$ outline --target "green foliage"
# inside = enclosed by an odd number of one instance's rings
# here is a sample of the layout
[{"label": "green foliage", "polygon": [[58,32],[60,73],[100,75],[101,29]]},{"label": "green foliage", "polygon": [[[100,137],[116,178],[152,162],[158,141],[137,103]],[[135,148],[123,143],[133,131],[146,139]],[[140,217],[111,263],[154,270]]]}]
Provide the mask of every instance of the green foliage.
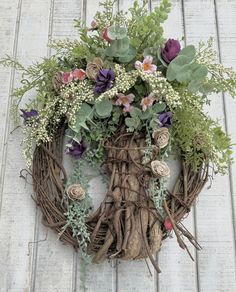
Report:
[{"label": "green foliage", "polygon": [[137,107],[133,107],[130,113],[130,117],[126,117],[125,119],[125,123],[128,128],[127,127],[127,131],[132,132],[141,128],[145,122],[146,126],[148,124],[152,126],[154,120],[155,122],[155,127],[157,124],[157,114],[162,112],[165,110],[166,106],[167,105],[163,102],[161,103],[157,103],[151,107],[149,108],[144,112],[140,109]]},{"label": "green foliage", "polygon": [[74,132],[79,133],[82,127],[83,128],[89,131],[88,125],[87,127],[87,122],[92,122],[93,114],[94,114],[94,110],[91,106],[86,103],[83,103],[78,111],[75,116],[76,120],[76,121],[71,127],[71,128]]},{"label": "green foliage", "polygon": [[193,60],[196,54],[196,50],[194,46],[193,45],[189,45],[187,46],[181,50],[180,54],[178,55],[180,56],[184,56],[188,58],[189,58],[189,62]]},{"label": "green foliage", "polygon": [[209,75],[202,86],[201,91],[207,94],[213,92],[217,93],[220,92],[224,92],[229,93],[232,97],[236,97],[236,72],[231,68],[227,68],[217,62],[217,53],[213,47],[213,40],[211,37],[206,44],[200,41],[197,53],[195,57],[195,62],[202,65],[206,67],[209,73]]},{"label": "green foliage", "polygon": [[95,122],[89,126],[90,130],[89,131],[83,130],[81,133],[81,135],[89,146],[89,147],[85,153],[84,159],[92,166],[94,166],[98,165],[103,162],[104,156],[104,149],[103,144],[105,140],[109,138],[110,134],[110,130],[107,126],[107,120],[102,120],[98,119],[93,121]]},{"label": "green foliage", "polygon": [[130,42],[133,47],[137,48],[138,54],[142,54],[145,48],[149,47],[153,47],[157,48],[161,46],[164,42],[163,35],[163,29],[161,25],[167,18],[170,11],[171,5],[168,0],[162,0],[159,6],[155,7],[151,13],[149,13],[148,8],[148,0],[144,0],[142,6],[138,5],[138,1],[134,1],[133,7],[129,9],[131,16],[128,22],[128,34],[130,38]]},{"label": "green foliage", "polygon": [[73,184],[79,184],[83,187],[86,192],[85,200],[79,201],[69,201],[64,194],[68,204],[68,209],[65,214],[67,219],[67,223],[62,229],[61,233],[63,233],[68,227],[72,229],[73,236],[77,239],[81,249],[86,254],[87,245],[90,240],[89,233],[87,229],[85,219],[89,212],[92,208],[92,201],[88,193],[88,185],[89,187],[88,181],[86,177],[84,169],[85,169],[85,165],[83,160],[75,160],[74,163],[73,171],[68,180],[65,189]]},{"label": "green foliage", "polygon": [[67,212],[65,214],[67,222],[63,227],[59,235],[60,236],[67,228],[71,228],[73,236],[78,242],[80,247],[80,253],[82,266],[80,275],[81,285],[82,289],[86,290],[86,277],[88,264],[90,261],[90,257],[87,252],[87,247],[90,240],[90,233],[87,229],[86,222],[86,218],[89,213],[92,209],[92,198],[88,195],[88,191],[89,183],[86,174],[86,163],[82,160],[75,160],[74,163],[73,171],[69,177],[65,189],[66,189],[73,184],[79,184],[86,190],[86,194],[85,198],[81,201],[69,201],[65,193],[65,200],[68,206]]},{"label": "green foliage", "polygon": [[92,60],[94,56],[97,56],[103,54],[103,49],[107,48],[107,42],[101,37],[105,28],[113,26],[124,26],[125,20],[125,16],[123,12],[114,13],[114,6],[116,5],[116,1],[107,0],[98,4],[102,9],[95,14],[94,19],[97,22],[98,28],[91,33],[90,29],[87,27],[85,25],[81,19],[75,20],[75,26],[79,32],[80,39],[86,47],[86,51],[84,55],[87,60]]},{"label": "green foliage", "polygon": [[122,27],[117,25],[113,25],[108,28],[108,35],[111,40],[120,40],[126,37],[127,37],[127,31],[126,27]]},{"label": "green foliage", "polygon": [[10,57],[6,56],[5,58],[0,61],[0,65],[13,67],[21,73],[21,84],[22,84],[19,88],[15,88],[12,93],[13,99],[12,114],[16,122],[19,122],[19,115],[18,108],[21,101],[25,94],[33,89],[36,89],[36,98],[32,101],[28,103],[26,109],[30,109],[35,108],[39,109],[43,108],[44,104],[51,101],[54,97],[55,93],[53,86],[52,81],[53,76],[60,70],[60,66],[57,61],[57,59],[53,56],[50,58],[43,58],[42,62],[37,62],[26,68],[21,64]]},{"label": "green foliage", "polygon": [[127,36],[127,32],[126,28],[122,27],[118,27],[117,25],[115,26],[111,26],[108,30],[108,34],[109,36],[112,40],[110,44],[111,45],[107,47],[105,51],[105,54],[110,57],[118,58],[119,62],[123,63],[127,63],[131,61],[136,55],[136,50],[134,47],[130,46],[129,38]]},{"label": "green foliage", "polygon": [[151,198],[158,213],[159,214],[164,218],[165,212],[163,208],[163,202],[167,195],[167,190],[166,181],[162,179],[160,180],[158,180],[153,178],[153,179],[150,180],[149,187],[149,194]]},{"label": "green foliage", "polygon": [[186,162],[189,163],[195,171],[200,167],[205,160],[212,163],[217,171],[223,174],[227,171],[229,163],[232,163],[231,153],[232,154],[230,138],[215,121],[203,114],[202,110],[197,110],[196,107],[193,107],[186,102],[183,106],[176,109],[174,113],[174,119],[172,131],[174,145],[179,154],[183,156]]},{"label": "green foliage", "polygon": [[132,116],[131,114],[131,117],[127,117],[125,120],[125,123],[127,127],[127,131],[132,132],[133,132],[139,128],[141,124],[140,118],[137,116]]},{"label": "green foliage", "polygon": [[167,72],[166,75],[168,80],[171,81],[177,80],[178,82],[183,83],[188,85],[188,89],[192,92],[197,92],[200,88],[206,77],[208,73],[208,71],[206,67],[193,61],[194,57],[195,57],[196,51],[194,46],[186,46],[180,53],[169,65],[167,68]]},{"label": "green foliage", "polygon": [[95,108],[97,115],[101,118],[105,118],[110,116],[112,111],[113,105],[111,101],[106,99],[103,100],[99,102],[95,103]]}]

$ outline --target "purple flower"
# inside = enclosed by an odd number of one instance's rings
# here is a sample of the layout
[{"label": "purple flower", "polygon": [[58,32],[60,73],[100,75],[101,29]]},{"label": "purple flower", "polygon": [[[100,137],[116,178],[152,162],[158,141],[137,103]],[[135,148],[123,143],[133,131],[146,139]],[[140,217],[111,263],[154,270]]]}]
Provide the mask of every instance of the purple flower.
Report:
[{"label": "purple flower", "polygon": [[172,116],[173,116],[172,112],[168,111],[170,112],[166,112],[159,115],[159,123],[161,127],[168,127],[172,125]]},{"label": "purple flower", "polygon": [[179,40],[169,39],[166,43],[164,48],[161,49],[161,55],[165,62],[168,64],[175,58],[177,57],[180,52],[181,48]]},{"label": "purple flower", "polygon": [[82,155],[86,149],[87,147],[83,141],[82,141],[79,143],[74,140],[70,140],[69,142],[70,146],[66,148],[66,154],[70,155],[71,156],[76,159],[79,159]]},{"label": "purple flower", "polygon": [[24,109],[20,109],[20,111],[23,113],[20,115],[24,120],[24,124],[26,124],[29,120],[29,119],[33,117],[38,116],[38,111],[33,109],[29,111],[25,111]]},{"label": "purple flower", "polygon": [[94,91],[98,94],[102,93],[111,88],[115,79],[115,75],[113,70],[111,69],[103,69],[99,70],[98,74],[97,74],[95,82],[96,82]]}]

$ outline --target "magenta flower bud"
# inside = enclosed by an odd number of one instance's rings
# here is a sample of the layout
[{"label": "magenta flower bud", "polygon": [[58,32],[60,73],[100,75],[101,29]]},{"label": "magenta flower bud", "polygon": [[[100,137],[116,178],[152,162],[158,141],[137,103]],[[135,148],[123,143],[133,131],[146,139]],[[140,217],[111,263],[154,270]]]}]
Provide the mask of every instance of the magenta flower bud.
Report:
[{"label": "magenta flower bud", "polygon": [[166,42],[164,49],[163,47],[161,50],[161,55],[164,61],[168,64],[175,58],[177,57],[180,52],[181,48],[180,42],[178,40],[170,39]]}]

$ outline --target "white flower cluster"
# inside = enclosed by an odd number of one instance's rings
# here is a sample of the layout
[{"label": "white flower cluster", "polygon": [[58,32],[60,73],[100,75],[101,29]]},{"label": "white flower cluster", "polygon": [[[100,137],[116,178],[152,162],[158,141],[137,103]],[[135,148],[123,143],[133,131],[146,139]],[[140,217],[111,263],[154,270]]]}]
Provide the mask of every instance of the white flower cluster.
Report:
[{"label": "white flower cluster", "polygon": [[210,38],[206,45],[204,42],[200,42],[199,45],[198,51],[194,59],[198,64],[205,65],[211,64],[216,62],[217,58],[217,53],[215,49],[213,49],[213,38]]},{"label": "white flower cluster", "polygon": [[71,125],[75,123],[75,115],[76,113],[79,109],[83,101],[93,101],[94,99],[94,93],[92,84],[90,80],[86,79],[78,83],[72,82],[68,85],[63,88],[61,92],[61,106],[60,108],[62,113],[66,114],[68,121]]},{"label": "white flower cluster", "polygon": [[147,73],[146,73],[142,70],[138,69],[139,75],[142,79],[142,80],[146,82],[150,85],[151,89],[152,92],[158,97],[160,101],[165,100],[170,108],[175,107],[181,105],[181,98],[178,92],[174,90],[172,86],[162,74],[161,72],[155,72],[151,74]]}]

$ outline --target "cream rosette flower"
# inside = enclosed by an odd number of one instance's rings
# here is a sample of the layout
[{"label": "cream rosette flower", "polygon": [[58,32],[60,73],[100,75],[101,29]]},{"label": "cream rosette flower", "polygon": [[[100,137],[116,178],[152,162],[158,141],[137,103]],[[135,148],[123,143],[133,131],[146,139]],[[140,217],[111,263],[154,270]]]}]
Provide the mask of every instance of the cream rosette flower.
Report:
[{"label": "cream rosette flower", "polygon": [[82,200],[85,198],[85,191],[80,184],[72,184],[74,185],[70,185],[67,189],[67,191],[66,191],[69,198],[74,201],[75,200],[81,201]]},{"label": "cream rosette flower", "polygon": [[157,160],[151,162],[151,169],[154,176],[158,178],[166,178],[170,176],[170,170],[168,166],[165,162]]},{"label": "cream rosette flower", "polygon": [[160,149],[165,147],[167,146],[169,142],[170,136],[168,129],[169,128],[163,127],[162,128],[156,129],[154,131],[152,135],[153,138],[155,142],[155,145],[159,147]]},{"label": "cream rosette flower", "polygon": [[86,74],[89,79],[95,80],[98,73],[101,68],[102,70],[103,64],[103,62],[101,58],[96,58],[98,57],[94,58],[92,62],[88,63],[86,67]]}]

